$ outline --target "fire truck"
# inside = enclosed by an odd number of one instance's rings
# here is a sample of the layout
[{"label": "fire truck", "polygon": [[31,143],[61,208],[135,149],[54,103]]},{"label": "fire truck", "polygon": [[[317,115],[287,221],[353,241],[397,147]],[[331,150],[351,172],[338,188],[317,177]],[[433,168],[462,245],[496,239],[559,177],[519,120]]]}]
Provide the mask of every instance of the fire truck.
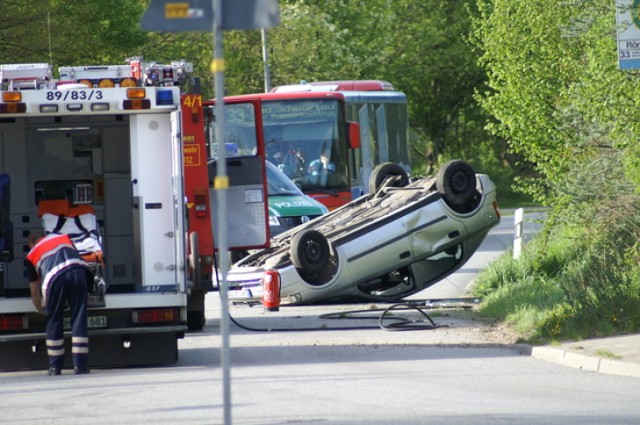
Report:
[{"label": "fire truck", "polygon": [[[178,358],[178,341],[189,328],[200,329],[204,324],[204,296],[210,284],[213,259],[212,210],[215,206],[209,195],[210,185],[205,161],[198,167],[200,177],[189,187],[185,187],[186,161],[197,161],[200,131],[187,129],[186,121],[202,129],[198,96],[181,96],[180,87],[189,67],[173,64],[169,67],[149,65],[137,75],[135,65],[59,67],[59,79],[53,78],[49,63],[0,65],[0,255],[0,370],[44,369],[47,365],[45,338],[46,317],[39,315],[31,302],[23,262],[28,251],[27,238],[35,231],[68,233],[96,274],[89,288],[90,367],[150,365],[172,363]],[[257,205],[267,190],[263,182],[242,191],[245,201]]]},{"label": "fire truck", "polygon": [[211,209],[210,207],[209,180],[206,156],[202,99],[197,78],[192,78],[193,64],[183,61],[173,61],[168,64],[161,64],[154,62],[144,62],[142,57],[133,57],[126,60],[130,65],[128,71],[137,83],[144,86],[161,87],[177,86],[181,88],[180,100],[182,121],[182,140],[184,175],[184,186],[187,216],[188,277],[191,284],[189,289],[187,323],[190,330],[201,330],[205,324],[205,295],[214,288],[213,277],[215,250],[213,238]]}]

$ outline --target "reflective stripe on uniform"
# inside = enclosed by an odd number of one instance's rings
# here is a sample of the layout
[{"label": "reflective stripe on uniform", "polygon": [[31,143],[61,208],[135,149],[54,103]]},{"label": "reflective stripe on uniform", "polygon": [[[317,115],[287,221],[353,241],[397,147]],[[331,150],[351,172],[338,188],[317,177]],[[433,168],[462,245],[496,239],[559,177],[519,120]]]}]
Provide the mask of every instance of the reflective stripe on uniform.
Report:
[{"label": "reflective stripe on uniform", "polygon": [[53,349],[48,347],[47,350],[48,355],[51,356],[63,356],[65,352],[64,347],[63,347],[59,349]]},{"label": "reflective stripe on uniform", "polygon": [[72,258],[58,264],[50,269],[45,275],[42,279],[42,289],[43,299],[46,299],[46,295],[48,294],[48,287],[54,277],[56,277],[58,273],[70,266],[75,265],[86,266],[86,262],[79,258],[76,259]]},{"label": "reflective stripe on uniform", "polygon": [[60,356],[64,355],[65,351],[64,346],[64,339],[60,339],[54,340],[47,339],[46,342],[48,356]]},{"label": "reflective stripe on uniform", "polygon": [[64,234],[50,234],[39,241],[30,251],[27,256],[27,260],[33,264],[42,282],[41,285],[43,300],[45,302],[48,295],[48,288],[52,280],[63,270],[76,264],[87,268],[87,264],[81,259],[68,235]]},{"label": "reflective stripe on uniform", "polygon": [[89,344],[89,338],[87,337],[72,337],[72,353],[77,354],[87,354],[89,351],[88,342]]}]

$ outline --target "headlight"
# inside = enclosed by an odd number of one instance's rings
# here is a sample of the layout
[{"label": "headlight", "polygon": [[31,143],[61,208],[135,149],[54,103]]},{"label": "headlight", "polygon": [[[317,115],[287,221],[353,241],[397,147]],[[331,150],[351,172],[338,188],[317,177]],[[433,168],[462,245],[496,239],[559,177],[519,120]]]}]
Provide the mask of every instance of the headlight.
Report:
[{"label": "headlight", "polygon": [[269,215],[269,225],[272,226],[278,226],[280,225],[279,221],[277,217],[272,215]]}]

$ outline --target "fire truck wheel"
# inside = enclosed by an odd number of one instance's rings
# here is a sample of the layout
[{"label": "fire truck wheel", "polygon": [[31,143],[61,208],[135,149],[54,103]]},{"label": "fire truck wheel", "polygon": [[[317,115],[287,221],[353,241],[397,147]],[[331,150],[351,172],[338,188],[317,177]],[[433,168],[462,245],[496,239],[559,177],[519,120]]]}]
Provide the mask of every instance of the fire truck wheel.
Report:
[{"label": "fire truck wheel", "polygon": [[193,288],[200,289],[202,284],[201,281],[202,270],[200,258],[199,247],[199,240],[197,232],[191,232],[189,235],[189,251],[188,260],[189,266],[191,270],[191,277],[193,284]]},{"label": "fire truck wheel", "polygon": [[400,178],[389,185],[393,187],[405,187],[409,182],[408,174],[400,165],[390,162],[386,162],[376,166],[373,170],[369,179],[368,185],[369,187],[369,193],[375,193],[383,184],[387,178],[396,176]]},{"label": "fire truck wheel", "polygon": [[206,320],[204,311],[187,311],[187,325],[189,330],[194,331],[201,330],[204,328]]},{"label": "fire truck wheel", "polygon": [[329,243],[321,232],[314,230],[307,230],[299,232],[292,238],[290,250],[291,260],[295,267],[302,270],[307,274],[315,274],[319,273],[325,269],[329,261],[330,253]]},{"label": "fire truck wheel", "polygon": [[436,188],[442,195],[445,201],[453,208],[459,207],[464,205],[472,200],[474,196],[476,187],[476,177],[475,172],[472,167],[465,162],[460,160],[452,160],[444,164],[439,170],[436,177]]}]

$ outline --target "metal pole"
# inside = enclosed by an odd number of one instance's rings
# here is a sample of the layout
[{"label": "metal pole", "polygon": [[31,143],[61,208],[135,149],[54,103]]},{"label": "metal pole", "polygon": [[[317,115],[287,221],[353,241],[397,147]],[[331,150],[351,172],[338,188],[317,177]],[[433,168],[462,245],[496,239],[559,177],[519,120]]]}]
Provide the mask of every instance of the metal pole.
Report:
[{"label": "metal pole", "polygon": [[228,309],[228,293],[227,282],[228,258],[227,219],[227,206],[226,199],[229,182],[226,169],[226,154],[224,136],[224,73],[222,11],[222,0],[212,0],[214,47],[214,58],[210,69],[214,73],[215,99],[215,114],[217,149],[217,173],[214,182],[218,204],[217,231],[217,242],[221,279],[219,283],[219,288],[221,303],[220,321],[221,343],[221,362],[223,389],[223,408],[225,425],[231,425],[230,343],[229,332],[230,327]]},{"label": "metal pole", "polygon": [[261,29],[262,41],[263,65],[264,71],[265,89],[265,93],[268,93],[271,89],[270,73],[268,56],[267,35],[267,30],[264,28]]}]

